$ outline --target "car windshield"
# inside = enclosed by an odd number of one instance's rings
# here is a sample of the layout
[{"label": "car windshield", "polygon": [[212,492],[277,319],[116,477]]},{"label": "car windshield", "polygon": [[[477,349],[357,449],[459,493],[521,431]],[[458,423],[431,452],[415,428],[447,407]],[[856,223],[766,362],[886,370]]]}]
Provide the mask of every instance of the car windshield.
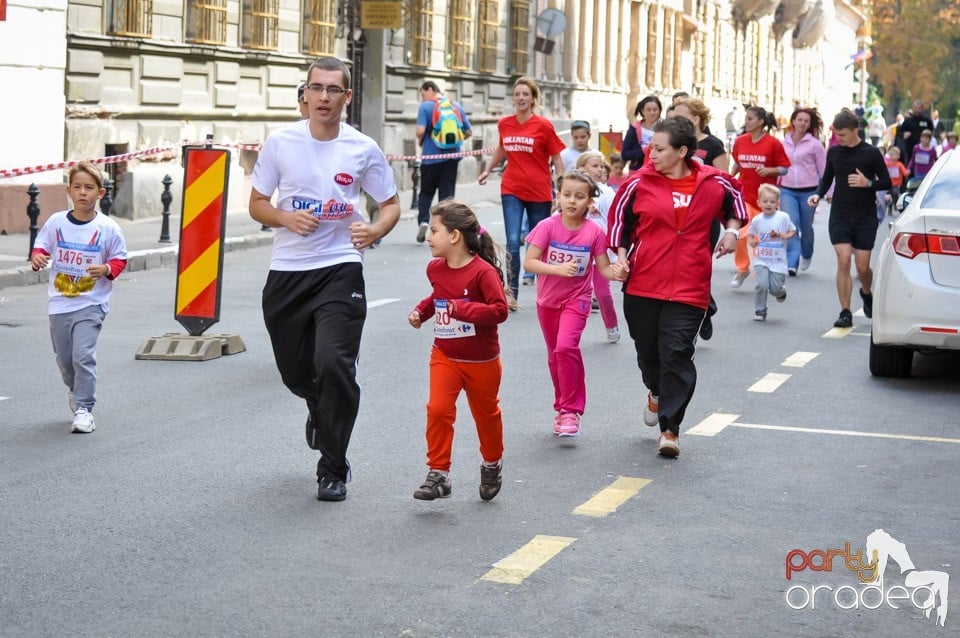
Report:
[{"label": "car windshield", "polygon": [[947,163],[937,174],[934,181],[927,190],[922,202],[922,208],[950,209],[957,208],[960,203],[960,162],[954,161]]}]

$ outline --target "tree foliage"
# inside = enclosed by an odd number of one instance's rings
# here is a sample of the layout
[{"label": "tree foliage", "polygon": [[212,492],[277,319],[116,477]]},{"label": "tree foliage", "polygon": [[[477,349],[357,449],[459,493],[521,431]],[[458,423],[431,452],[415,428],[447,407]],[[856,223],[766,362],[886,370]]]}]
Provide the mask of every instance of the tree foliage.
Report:
[{"label": "tree foliage", "polygon": [[960,101],[960,2],[956,0],[872,0],[873,50],[874,56],[868,66],[877,85],[889,104],[895,105],[920,98],[925,104],[940,103],[951,106],[951,116]]}]

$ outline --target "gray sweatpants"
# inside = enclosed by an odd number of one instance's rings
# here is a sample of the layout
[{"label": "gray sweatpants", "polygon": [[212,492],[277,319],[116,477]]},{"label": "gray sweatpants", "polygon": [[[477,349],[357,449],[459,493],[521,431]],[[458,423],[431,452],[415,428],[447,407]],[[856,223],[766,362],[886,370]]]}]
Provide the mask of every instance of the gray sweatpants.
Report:
[{"label": "gray sweatpants", "polygon": [[786,275],[781,273],[771,272],[766,266],[760,265],[755,265],[754,269],[757,281],[755,288],[755,308],[757,312],[765,312],[767,308],[767,298],[768,292],[776,297],[782,294],[785,282]]},{"label": "gray sweatpants", "polygon": [[64,382],[73,395],[76,405],[91,411],[96,401],[96,343],[106,314],[100,305],[92,305],[82,309],[68,313],[50,315],[50,330],[54,353]]}]

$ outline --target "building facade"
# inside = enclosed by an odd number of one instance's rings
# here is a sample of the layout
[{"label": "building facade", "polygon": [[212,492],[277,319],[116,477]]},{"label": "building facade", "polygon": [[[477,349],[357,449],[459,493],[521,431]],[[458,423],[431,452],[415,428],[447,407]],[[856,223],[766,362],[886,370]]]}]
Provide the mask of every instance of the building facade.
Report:
[{"label": "building facade", "polygon": [[[184,142],[198,142],[211,132],[217,143],[259,143],[274,129],[297,119],[296,89],[310,60],[319,55],[338,55],[354,67],[355,98],[347,119],[380,142],[389,156],[415,153],[414,128],[419,86],[426,79],[434,79],[469,111],[477,149],[497,144],[496,121],[511,110],[511,82],[520,75],[534,76],[543,88],[542,110],[562,132],[571,119],[587,119],[599,130],[623,131],[631,123],[636,101],[650,92],[667,99],[678,90],[703,97],[714,112],[714,130],[723,130],[723,118],[735,104],[756,103],[787,116],[795,103],[820,105],[827,114],[850,102],[856,86],[841,64],[856,50],[855,33],[866,17],[844,0],[403,0],[400,29],[361,29],[359,0],[67,0],[64,150],[67,157],[94,157]],[[153,162],[145,160],[111,169],[117,178],[116,213],[127,217],[159,213],[159,180],[178,159],[169,156]],[[252,167],[253,153],[235,152],[230,206],[245,205],[236,177]],[[801,30],[813,10],[831,14],[829,21]],[[461,163],[462,179],[475,177],[476,160]],[[409,180],[406,162],[394,162],[398,178]]]}]

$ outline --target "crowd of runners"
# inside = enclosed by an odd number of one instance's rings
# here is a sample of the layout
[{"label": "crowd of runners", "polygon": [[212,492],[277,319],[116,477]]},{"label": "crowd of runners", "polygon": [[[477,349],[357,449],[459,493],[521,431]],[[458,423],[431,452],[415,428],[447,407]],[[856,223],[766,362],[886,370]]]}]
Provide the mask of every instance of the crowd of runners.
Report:
[{"label": "crowd of runners", "polygon": [[[785,302],[789,280],[808,269],[814,256],[814,216],[822,198],[831,201],[828,229],[835,256],[840,329],[852,326],[852,264],[856,267],[864,315],[872,314],[870,255],[886,200],[910,172],[922,174],[936,158],[919,104],[899,133],[909,149],[892,146],[886,157],[864,138],[859,114],[845,109],[831,118],[832,141],[825,145],[826,125],[815,108],[797,106],[779,138],[775,116],[758,105],[745,109],[742,132],[727,143],[710,133],[710,109],[697,97],[677,93],[666,113],[658,96],[640,99],[620,153],[606,157],[590,147],[590,122],[574,120],[569,147],[562,142],[551,121],[538,114],[540,91],[534,79],[521,77],[512,86],[513,113],[498,121],[498,146],[478,179],[481,186],[505,160],[500,187],[506,242],[502,252],[469,206],[455,199],[457,151],[473,131],[461,105],[444,97],[436,82],[423,82],[415,132],[425,155],[454,154],[425,164],[416,240],[428,243],[433,257],[426,269],[431,291],[408,314],[413,329],[432,323],[434,335],[426,410],[427,478],[413,496],[427,501],[451,496],[450,465],[457,396],[465,391],[481,444],[480,497],[494,499],[502,486],[503,426],[498,398],[502,372],[497,329],[520,305],[520,280],[535,282],[535,307],[546,350],[547,368],[554,389],[553,416],[543,427],[558,437],[578,437],[586,407],[586,373],[579,343],[592,309],[599,309],[609,344],[622,337],[610,281],[622,286],[622,311],[646,392],[642,421],[659,429],[658,453],[671,459],[680,455],[679,430],[698,379],[693,357],[698,339],[711,339],[717,305],[710,292],[714,260],[733,253],[735,270],[729,285],[740,289],[754,274],[753,320],[766,321],[768,296]],[[268,136],[253,171],[250,216],[277,231],[262,299],[263,315],[283,385],[306,403],[306,444],[321,454],[317,465],[318,499],[343,501],[351,474],[347,450],[360,405],[357,360],[366,312],[363,253],[390,232],[400,218],[396,183],[384,153],[372,139],[340,121],[352,95],[349,69],[336,57],[315,60],[298,97],[303,119]],[[73,432],[92,432],[96,379],[95,346],[115,280],[127,259],[121,232],[94,208],[104,186],[98,169],[85,165],[71,172],[68,190],[76,208],[50,219],[40,234],[32,260],[35,269],[54,266],[49,292],[53,343],[74,414]],[[361,192],[377,203],[370,222],[362,215]]]}]

